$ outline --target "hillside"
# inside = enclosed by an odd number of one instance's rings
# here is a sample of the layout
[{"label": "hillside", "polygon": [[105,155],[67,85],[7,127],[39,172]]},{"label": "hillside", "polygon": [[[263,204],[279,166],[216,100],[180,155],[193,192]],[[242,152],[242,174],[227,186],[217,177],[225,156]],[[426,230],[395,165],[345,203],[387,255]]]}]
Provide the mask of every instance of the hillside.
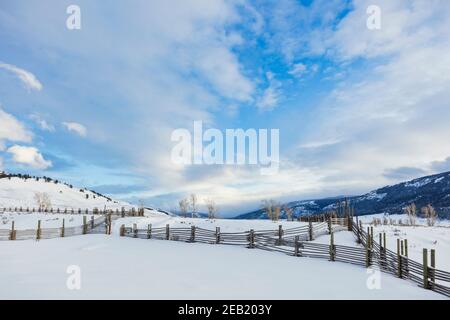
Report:
[{"label": "hillside", "polygon": [[[356,215],[364,215],[380,213],[399,214],[403,213],[403,208],[408,204],[415,203],[418,209],[428,204],[432,204],[441,218],[449,218],[450,212],[450,171],[438,174],[419,178],[391,186],[387,186],[370,192],[364,195],[347,197],[351,204],[355,209]],[[292,209],[295,217],[302,215],[309,215],[335,209],[339,200],[344,200],[344,197],[335,197],[313,200],[307,200],[290,202],[285,204]],[[268,219],[262,208],[254,211],[237,216],[236,219]],[[284,211],[281,218],[285,218]]]},{"label": "hillside", "polygon": [[19,207],[28,208],[37,208],[38,206],[35,196],[38,193],[44,193],[48,194],[51,203],[51,207],[56,208],[92,209],[94,208],[105,209],[114,209],[124,207],[131,207],[131,204],[121,201],[114,200],[98,193],[83,188],[79,188],[62,182],[45,177],[32,177],[24,175],[0,175],[0,208]]}]

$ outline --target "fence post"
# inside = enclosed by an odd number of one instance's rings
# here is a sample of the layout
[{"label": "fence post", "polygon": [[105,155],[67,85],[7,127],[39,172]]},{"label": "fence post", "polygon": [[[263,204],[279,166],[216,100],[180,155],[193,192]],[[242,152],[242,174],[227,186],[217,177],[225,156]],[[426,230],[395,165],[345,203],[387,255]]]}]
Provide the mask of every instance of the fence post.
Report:
[{"label": "fence post", "polygon": [[430,258],[431,269],[429,273],[430,273],[431,287],[432,290],[434,288],[435,280],[435,271],[436,267],[435,262],[435,249],[431,249],[430,252],[431,257]]},{"label": "fence post", "polygon": [[152,235],[152,224],[148,224],[147,233],[147,239],[151,239]]},{"label": "fence post", "polygon": [[220,242],[220,227],[216,227],[216,244],[219,244]]},{"label": "fence post", "polygon": [[121,237],[125,236],[125,226],[123,223],[120,228],[120,235]]},{"label": "fence post", "polygon": [[348,214],[347,218],[348,222],[347,223],[348,227],[348,231],[352,231],[352,218],[350,214]]},{"label": "fence post", "polygon": [[94,227],[94,216],[91,216],[91,229],[95,228]]},{"label": "fence post", "polygon": [[295,237],[295,248],[294,255],[298,257],[299,255],[299,237],[297,234]]},{"label": "fence post", "polygon": [[381,252],[383,250],[382,235],[383,234],[379,233],[379,241]]},{"label": "fence post", "polygon": [[397,274],[399,278],[402,278],[402,260],[400,252],[400,239],[397,239],[397,269]]},{"label": "fence post", "polygon": [[36,234],[36,239],[39,240],[41,239],[41,220],[38,220],[38,224]]},{"label": "fence post", "polygon": [[370,267],[371,263],[371,257],[370,240],[370,234],[369,232],[366,241],[366,268]]},{"label": "fence post", "polygon": [[137,238],[138,234],[137,224],[135,222],[133,225],[133,237],[136,238]]},{"label": "fence post", "polygon": [[166,240],[169,240],[170,238],[170,229],[169,224],[166,224]]},{"label": "fence post", "polygon": [[86,234],[87,232],[87,220],[86,216],[83,216],[83,234]]},{"label": "fence post", "polygon": [[10,240],[16,240],[16,234],[15,225],[15,221],[12,221],[12,223],[10,235]]},{"label": "fence post", "polygon": [[312,241],[313,239],[313,228],[311,218],[309,218],[309,240]]},{"label": "fence post", "polygon": [[373,249],[374,239],[373,226],[370,227],[371,233],[371,238],[370,236],[371,242],[371,246],[370,244],[371,249]]},{"label": "fence post", "polygon": [[383,246],[386,252],[387,245],[386,247],[386,234],[384,231],[383,236]]},{"label": "fence post", "polygon": [[249,248],[254,248],[254,241],[255,239],[254,234],[254,230],[252,229],[250,230],[249,241]]},{"label": "fence post", "polygon": [[330,261],[335,261],[335,254],[334,237],[334,233],[331,233],[330,238]]},{"label": "fence post", "polygon": [[279,225],[278,232],[278,245],[282,245],[282,238],[283,234],[282,225]]},{"label": "fence post", "polygon": [[65,237],[65,220],[63,217],[61,232],[61,237]]},{"label": "fence post", "polygon": [[108,235],[111,235],[112,225],[112,214],[111,212],[108,216]]},{"label": "fence post", "polygon": [[330,217],[329,215],[327,220],[328,224],[328,231],[330,235],[332,232],[331,215]]},{"label": "fence post", "polygon": [[427,249],[424,248],[423,251],[423,286],[425,289],[429,289],[428,280],[428,254]]},{"label": "fence post", "polygon": [[190,241],[193,242],[195,242],[195,233],[196,229],[195,231],[196,227],[195,226],[191,226],[191,237]]}]

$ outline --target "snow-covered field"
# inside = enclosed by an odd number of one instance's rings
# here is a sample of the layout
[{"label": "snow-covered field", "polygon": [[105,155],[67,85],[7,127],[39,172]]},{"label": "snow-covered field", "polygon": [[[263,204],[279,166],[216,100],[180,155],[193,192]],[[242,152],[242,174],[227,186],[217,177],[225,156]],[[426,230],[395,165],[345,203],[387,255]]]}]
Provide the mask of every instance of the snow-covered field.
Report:
[{"label": "snow-covered field", "polygon": [[[408,239],[408,257],[416,261],[422,263],[423,255],[423,248],[436,250],[436,268],[450,272],[450,228],[418,226],[414,227],[404,226],[388,226],[378,226],[374,227],[374,240],[379,242],[379,234],[385,232],[387,241],[386,242],[387,248],[397,253],[397,239]],[[343,231],[334,234],[334,240],[335,244],[351,246],[358,246],[353,232]],[[313,241],[317,243],[329,244],[330,240],[330,235],[324,235]]]},{"label": "snow-covered field", "polygon": [[106,197],[99,196],[87,190],[83,190],[74,186],[73,188],[61,183],[56,184],[53,182],[44,182],[43,178],[38,181],[31,179],[24,180],[13,176],[11,179],[5,178],[0,179],[0,208],[19,207],[28,208],[38,207],[35,198],[35,193],[46,193],[49,195],[52,207],[57,208],[80,209],[91,209],[95,208],[104,209],[114,209],[124,207],[131,207],[130,203],[114,200],[109,201]]},{"label": "snow-covered field", "polygon": [[418,262],[422,262],[423,256],[423,248],[432,249],[436,249],[436,267],[450,272],[450,228],[429,227],[421,226],[412,227],[394,226],[376,226],[374,229],[374,239],[379,240],[379,233],[386,232],[387,242],[387,248],[395,252],[397,251],[397,238],[408,240],[408,254],[410,258]]},{"label": "snow-covered field", "polygon": [[[0,229],[11,229],[12,221],[15,221],[15,230],[36,229],[38,220],[41,220],[41,228],[58,228],[62,226],[63,218],[66,227],[79,226],[83,224],[83,215],[61,214],[39,213],[11,213],[8,212],[0,214]],[[89,220],[91,216],[87,216]]]},{"label": "snow-covered field", "polygon": [[[331,262],[315,259],[293,257],[281,254],[230,246],[194,244],[166,241],[136,239],[102,235],[88,235],[41,241],[0,241],[0,299],[215,299],[444,299],[445,297],[418,287],[411,283],[386,274],[381,274],[380,289],[368,289],[367,282],[370,276],[364,268],[336,262]],[[69,290],[66,285],[69,275],[66,268],[73,265],[79,266],[81,273],[81,290]]]},{"label": "snow-covered field", "polygon": [[[408,224],[409,219],[407,215],[405,214],[398,214],[396,215],[387,215],[388,220],[392,219],[394,224]],[[364,223],[368,224],[372,223],[374,218],[379,219],[383,221],[384,214],[380,213],[381,214],[374,214],[370,215],[358,216],[358,220],[362,221]],[[450,221],[448,220],[443,220],[437,219],[439,220],[436,220],[435,226],[448,227],[450,227]],[[416,225],[418,225],[427,226],[427,222],[426,218],[418,217],[416,217],[416,222],[415,220]]]},{"label": "snow-covered field", "polygon": [[172,227],[186,227],[195,226],[201,228],[213,230],[217,227],[220,227],[221,232],[236,232],[249,231],[250,229],[259,230],[277,230],[280,224],[285,229],[307,225],[307,223],[294,221],[279,221],[275,222],[268,220],[244,220],[222,219],[185,218],[179,217],[175,217],[163,215],[162,215],[143,218],[141,217],[131,217],[120,219],[116,224],[116,229],[120,228],[120,224],[123,224],[127,227],[131,227],[135,222],[138,228],[147,229],[148,224],[152,224],[152,227],[164,227],[167,223]]},{"label": "snow-covered field", "polygon": [[[121,225],[131,226],[136,223],[139,228],[147,228],[149,223],[155,228],[169,224],[172,228],[194,226],[212,230],[219,226],[222,232],[238,232],[251,230],[277,230],[280,223],[284,229],[307,225],[302,222],[274,222],[267,220],[194,219],[170,216],[153,210],[145,210],[145,217],[133,217],[121,218],[113,221],[113,235],[88,235],[37,241],[33,240],[0,241],[0,299],[216,299],[444,299],[445,297],[418,287],[412,283],[381,273],[380,289],[369,289],[367,283],[374,275],[361,267],[318,259],[293,257],[283,254],[230,246],[155,240],[148,240],[119,237],[119,229]],[[103,208],[112,209],[131,206],[129,204],[104,198],[87,191],[49,182],[13,178],[0,180],[0,207],[33,207],[35,203],[34,195],[38,192],[48,192],[53,208]],[[387,231],[389,248],[395,249],[396,237],[408,237],[410,257],[420,261],[422,246],[437,249],[437,267],[450,271],[450,228],[440,227],[408,227],[376,226],[375,233]],[[66,227],[82,225],[83,214],[20,213],[6,212],[0,214],[0,229],[10,229],[13,220],[17,229],[35,229],[40,219],[42,228],[60,228],[64,218]],[[81,271],[81,290],[70,290],[66,284],[70,276],[67,272],[68,266],[79,266]],[[335,244],[357,246],[352,232],[343,231],[335,234]],[[317,238],[315,242],[329,244],[329,235],[324,235]],[[374,217],[367,217],[370,223]]]},{"label": "snow-covered field", "polygon": [[[15,230],[36,229],[38,221],[41,220],[41,228],[58,228],[62,226],[63,218],[66,227],[79,226],[83,224],[83,216],[87,216],[88,222],[91,219],[92,213],[86,215],[84,212],[77,214],[38,213],[14,212],[0,212],[0,229],[10,229],[11,227],[12,221],[15,221]],[[146,220],[162,221],[166,219],[170,219],[170,217],[162,213],[152,210],[145,210]],[[135,219],[139,220],[139,218],[128,218],[132,221]],[[119,219],[122,221],[128,221],[128,219]],[[94,215],[95,219],[99,217],[99,215]]]}]

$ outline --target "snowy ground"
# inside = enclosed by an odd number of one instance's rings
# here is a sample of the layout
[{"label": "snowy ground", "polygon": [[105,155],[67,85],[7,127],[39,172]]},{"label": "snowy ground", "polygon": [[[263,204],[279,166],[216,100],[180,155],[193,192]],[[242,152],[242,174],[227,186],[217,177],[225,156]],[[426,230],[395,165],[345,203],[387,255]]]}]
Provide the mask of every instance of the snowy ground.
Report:
[{"label": "snowy ground", "polygon": [[221,227],[221,232],[234,232],[249,231],[250,229],[259,230],[278,230],[278,226],[281,225],[285,229],[307,225],[307,223],[294,221],[279,221],[275,222],[268,220],[244,220],[222,219],[185,218],[179,217],[175,217],[164,215],[153,215],[155,216],[145,218],[139,217],[131,217],[118,220],[115,225],[116,232],[122,223],[123,224],[130,228],[135,222],[139,228],[147,229],[148,224],[152,224],[152,227],[165,227],[166,223],[173,227],[186,227],[195,226],[201,228],[213,230],[217,227]]},{"label": "snowy ground", "polygon": [[[65,219],[65,226],[68,227],[75,226],[79,226],[83,224],[83,214],[76,215],[68,214],[35,213],[10,213],[6,212],[0,214],[0,229],[11,229],[12,221],[15,221],[15,229],[18,230],[32,229],[36,229],[37,227],[38,220],[41,220],[41,228],[58,228],[62,226],[63,219]],[[88,214],[88,222],[90,218]]]},{"label": "snowy ground", "polygon": [[[93,213],[87,215],[83,212],[79,214],[36,213],[18,212],[0,212],[0,229],[10,229],[11,227],[12,221],[15,221],[15,230],[36,229],[39,219],[41,222],[41,228],[58,228],[62,226],[63,219],[65,219],[65,227],[78,226],[83,225],[83,216],[87,217],[89,222]],[[151,210],[145,210],[146,220],[162,221],[171,217],[164,214]],[[130,218],[131,220],[136,219],[138,220],[143,218]],[[99,215],[94,215],[95,219],[99,217]],[[121,221],[129,221],[126,219],[121,219]]]},{"label": "snowy ground", "polygon": [[[194,244],[166,241],[136,239],[102,235],[88,235],[41,241],[5,241],[0,243],[0,299],[206,299],[444,299],[445,297],[418,287],[411,283],[386,274],[381,274],[381,288],[369,290],[366,283],[371,275],[363,268],[346,264],[315,259],[293,257],[281,254],[230,246]],[[67,266],[78,265],[81,271],[81,290],[69,290],[66,285],[68,277]]]},{"label": "snowy ground", "polygon": [[436,249],[436,267],[450,272],[450,228],[430,227],[421,226],[411,227],[387,226],[378,226],[374,228],[374,238],[378,241],[379,237],[378,233],[386,232],[387,242],[387,248],[395,252],[397,251],[397,238],[408,240],[408,253],[410,258],[418,262],[422,262],[423,256],[423,248],[432,249]]},{"label": "snowy ground", "polygon": [[[386,232],[387,248],[397,253],[397,239],[408,239],[408,252],[409,258],[421,263],[423,258],[422,248],[432,249],[436,249],[436,267],[441,270],[450,271],[450,228],[417,226],[416,227],[396,226],[378,226],[374,228],[374,239],[379,242],[379,233]],[[353,232],[343,231],[334,234],[334,240],[335,244],[351,246],[358,246]],[[324,235],[313,241],[317,243],[330,244],[330,235]]]},{"label": "snowy ground", "polygon": [[[386,215],[387,218],[393,220],[394,224],[408,224],[409,222],[408,216],[405,214],[399,214],[397,215]],[[364,223],[372,223],[374,218],[381,219],[379,220],[383,221],[384,214],[372,214],[374,215],[370,215],[358,216],[358,220],[360,220]],[[450,221],[448,220],[443,220],[437,219],[436,222],[435,226],[448,227],[450,227]],[[427,226],[427,222],[426,218],[416,217],[416,225],[418,225]]]}]

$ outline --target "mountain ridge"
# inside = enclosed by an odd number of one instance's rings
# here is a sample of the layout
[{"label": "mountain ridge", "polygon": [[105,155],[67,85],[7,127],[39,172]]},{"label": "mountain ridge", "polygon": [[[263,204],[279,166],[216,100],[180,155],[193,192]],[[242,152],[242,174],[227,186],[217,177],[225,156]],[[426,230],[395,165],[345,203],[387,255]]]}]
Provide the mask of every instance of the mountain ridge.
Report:
[{"label": "mountain ridge", "polygon": [[[292,209],[294,217],[305,215],[317,214],[336,209],[338,200],[348,200],[355,209],[356,215],[366,215],[379,213],[398,214],[403,213],[403,209],[407,204],[415,203],[419,214],[422,207],[430,204],[434,206],[439,216],[443,218],[450,218],[450,171],[417,178],[392,185],[385,186],[358,196],[336,197],[329,197],[310,200],[302,200],[292,201],[285,204],[288,207]],[[234,219],[266,219],[268,218],[263,209],[259,209],[239,215]],[[286,218],[285,212],[281,210],[281,218]]]}]

